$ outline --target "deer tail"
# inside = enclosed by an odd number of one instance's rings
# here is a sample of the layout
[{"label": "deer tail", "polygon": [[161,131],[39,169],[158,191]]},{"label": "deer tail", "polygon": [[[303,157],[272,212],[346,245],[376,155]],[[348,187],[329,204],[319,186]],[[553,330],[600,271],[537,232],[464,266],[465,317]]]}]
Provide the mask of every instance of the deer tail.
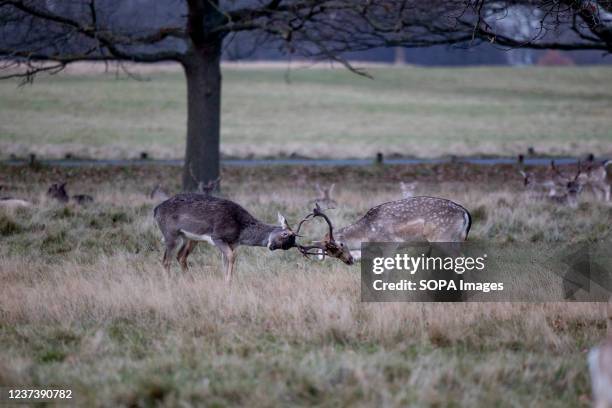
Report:
[{"label": "deer tail", "polygon": [[472,218],[470,213],[466,210],[464,210],[464,227],[465,233],[464,240],[467,240],[469,232],[471,228],[472,222]]}]

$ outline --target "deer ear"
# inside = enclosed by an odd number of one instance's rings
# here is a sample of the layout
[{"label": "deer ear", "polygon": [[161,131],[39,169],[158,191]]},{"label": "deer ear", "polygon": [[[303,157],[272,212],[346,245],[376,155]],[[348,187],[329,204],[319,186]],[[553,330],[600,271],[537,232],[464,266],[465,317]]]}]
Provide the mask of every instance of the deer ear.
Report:
[{"label": "deer ear", "polygon": [[278,213],[278,221],[280,225],[283,229],[290,229],[290,228],[285,217],[282,214]]}]

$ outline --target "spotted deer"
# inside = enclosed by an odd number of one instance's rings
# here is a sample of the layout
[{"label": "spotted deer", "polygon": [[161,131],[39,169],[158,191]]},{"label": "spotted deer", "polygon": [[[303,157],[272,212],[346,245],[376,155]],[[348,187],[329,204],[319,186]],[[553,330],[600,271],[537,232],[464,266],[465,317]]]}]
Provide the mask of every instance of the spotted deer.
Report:
[{"label": "spotted deer", "polygon": [[471,216],[467,209],[452,201],[440,198],[424,196],[410,198],[384,203],[372,208],[361,218],[357,222],[339,229],[332,236],[331,223],[330,231],[322,241],[317,241],[310,245],[299,247],[303,254],[306,250],[308,255],[317,255],[334,257],[343,260],[350,256],[354,259],[361,259],[361,242],[405,242],[416,241],[439,242],[461,242],[467,239],[472,221]]},{"label": "spotted deer", "polygon": [[236,257],[236,250],[239,245],[261,247],[266,247],[270,250],[282,249],[286,250],[296,246],[297,233],[290,228],[284,216],[278,214],[279,225],[265,224],[254,217],[245,209],[238,204],[228,200],[197,193],[181,193],[170,198],[154,208],[154,217],[162,233],[165,246],[163,265],[169,272],[175,248],[181,244],[177,254],[177,260],[184,271],[188,268],[187,258],[198,242],[207,242],[218,248],[222,255],[225,272],[225,278],[228,283],[231,281]]},{"label": "spotted deer", "polygon": [[612,336],[599,346],[590,350],[588,357],[588,364],[592,383],[593,401],[594,408],[612,408]]}]

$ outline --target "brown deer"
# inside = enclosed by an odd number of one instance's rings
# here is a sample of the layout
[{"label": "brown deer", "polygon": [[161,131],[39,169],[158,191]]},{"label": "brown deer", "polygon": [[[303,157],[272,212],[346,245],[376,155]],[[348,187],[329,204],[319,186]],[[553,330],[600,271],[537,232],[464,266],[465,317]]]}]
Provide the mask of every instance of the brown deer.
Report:
[{"label": "brown deer", "polygon": [[609,337],[604,343],[590,350],[588,357],[588,364],[592,383],[593,399],[593,406],[596,408],[612,408],[612,337]]},{"label": "brown deer", "polygon": [[266,224],[258,220],[238,204],[228,200],[197,193],[181,193],[163,202],[154,209],[154,217],[163,235],[165,247],[163,262],[164,267],[169,271],[173,254],[178,244],[182,242],[176,258],[184,271],[188,268],[187,258],[197,243],[201,241],[206,241],[217,247],[222,254],[226,281],[231,282],[236,256],[236,248],[240,245],[266,247],[270,250],[282,249],[286,250],[296,246],[297,233],[292,231],[283,215],[278,214],[279,226]]},{"label": "brown deer", "polygon": [[[423,196],[384,203],[372,208],[360,219],[355,223],[339,229],[333,235],[330,221],[330,231],[324,239],[309,246],[302,246],[298,248],[303,252],[314,248],[316,252],[309,252],[308,255],[317,255],[335,257],[345,261],[348,255],[355,259],[361,259],[361,242],[403,242],[416,241],[439,242],[458,242],[466,240],[471,226],[471,216],[467,209],[456,203],[446,199]],[[329,249],[330,244],[333,250]]]},{"label": "brown deer", "polygon": [[329,187],[321,187],[319,183],[316,183],[316,189],[319,195],[320,196],[308,202],[309,205],[318,204],[324,208],[331,209],[336,208],[338,204],[332,197],[332,193],[336,183],[332,183]]},{"label": "brown deer", "polygon": [[80,194],[69,196],[65,188],[67,183],[63,182],[64,183],[53,183],[49,188],[47,192],[48,196],[62,203],[67,203],[71,200],[75,202],[80,205],[88,204],[94,201],[93,197],[89,195],[84,194]]}]

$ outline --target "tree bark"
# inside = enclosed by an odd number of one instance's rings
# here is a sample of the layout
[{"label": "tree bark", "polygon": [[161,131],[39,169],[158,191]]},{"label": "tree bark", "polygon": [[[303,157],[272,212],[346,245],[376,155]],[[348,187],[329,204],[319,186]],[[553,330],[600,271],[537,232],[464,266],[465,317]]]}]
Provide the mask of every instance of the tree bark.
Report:
[{"label": "tree bark", "polygon": [[207,182],[218,178],[220,169],[220,131],[221,109],[221,72],[220,68],[221,46],[222,41],[218,40],[207,44],[193,51],[184,59],[183,64],[187,85],[187,137],[183,176],[183,191],[193,191],[197,189],[199,182]]}]

